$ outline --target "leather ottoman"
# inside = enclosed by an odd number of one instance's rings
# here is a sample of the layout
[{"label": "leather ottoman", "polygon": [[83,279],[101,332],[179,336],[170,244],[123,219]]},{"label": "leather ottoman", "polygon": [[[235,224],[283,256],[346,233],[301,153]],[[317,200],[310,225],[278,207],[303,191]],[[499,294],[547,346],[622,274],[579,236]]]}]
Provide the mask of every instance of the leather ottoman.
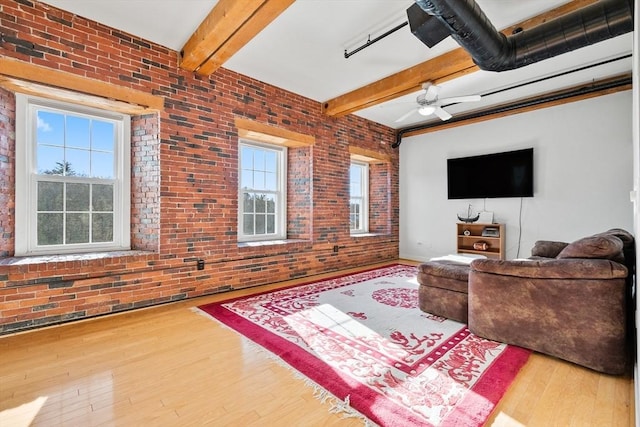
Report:
[{"label": "leather ottoman", "polygon": [[470,268],[469,264],[442,260],[440,261],[431,261],[423,263],[418,266],[419,298],[419,306],[422,311],[464,323],[468,321],[468,279]]}]

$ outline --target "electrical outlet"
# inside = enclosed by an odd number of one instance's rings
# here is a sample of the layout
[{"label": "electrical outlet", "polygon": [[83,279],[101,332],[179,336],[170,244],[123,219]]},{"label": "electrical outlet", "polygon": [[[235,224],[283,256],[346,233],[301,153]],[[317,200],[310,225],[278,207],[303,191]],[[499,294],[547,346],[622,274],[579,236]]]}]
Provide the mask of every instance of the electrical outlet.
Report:
[{"label": "electrical outlet", "polygon": [[334,245],[333,247],[333,251],[334,253],[338,253],[339,251],[339,247],[338,245]]},{"label": "electrical outlet", "polygon": [[203,259],[199,259],[198,261],[197,259],[197,270],[204,270],[205,266],[205,261]]}]

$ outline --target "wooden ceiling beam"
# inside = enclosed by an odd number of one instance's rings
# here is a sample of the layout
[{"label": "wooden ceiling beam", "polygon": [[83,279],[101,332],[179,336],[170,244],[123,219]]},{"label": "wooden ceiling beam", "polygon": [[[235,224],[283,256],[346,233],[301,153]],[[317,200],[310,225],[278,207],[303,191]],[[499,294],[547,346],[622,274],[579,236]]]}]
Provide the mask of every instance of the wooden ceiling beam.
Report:
[{"label": "wooden ceiling beam", "polygon": [[219,0],[189,39],[182,49],[180,67],[190,71],[194,71],[225,43],[262,5],[265,0],[248,0],[244,1],[226,0]]},{"label": "wooden ceiling beam", "polygon": [[208,75],[212,73],[292,4],[295,0],[219,0],[182,49],[180,67],[190,71],[195,71],[203,75]]},{"label": "wooden ceiling beam", "polygon": [[197,72],[203,75],[208,75],[212,73],[221,66],[247,43],[268,25],[293,3],[296,0],[268,0],[240,27],[236,31],[233,36],[201,65]]},{"label": "wooden ceiling beam", "polygon": [[[423,83],[429,81],[437,84],[445,82],[479,70],[466,50],[462,48],[457,48],[444,54],[426,61],[367,85],[327,101],[322,106],[323,112],[330,116],[341,116],[394,99],[421,89]],[[574,0],[561,6],[501,30],[505,35],[509,35],[515,30],[526,30],[537,26],[556,18],[567,14],[596,2],[598,0]]]}]

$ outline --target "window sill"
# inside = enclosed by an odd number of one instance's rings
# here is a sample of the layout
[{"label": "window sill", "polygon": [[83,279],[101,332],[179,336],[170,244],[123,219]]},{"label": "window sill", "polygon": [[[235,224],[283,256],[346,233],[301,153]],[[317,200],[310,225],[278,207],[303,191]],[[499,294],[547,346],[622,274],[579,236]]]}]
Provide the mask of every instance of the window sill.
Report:
[{"label": "window sill", "polygon": [[301,239],[279,239],[275,240],[258,241],[240,242],[238,244],[238,248],[245,248],[258,247],[283,245],[305,243],[309,243],[309,241]]},{"label": "window sill", "polygon": [[381,233],[375,233],[367,232],[365,233],[352,233],[351,232],[350,237],[354,238],[365,237],[371,237],[384,236],[387,234]]},{"label": "window sill", "polygon": [[76,262],[81,262],[129,257],[155,255],[155,252],[134,250],[128,251],[115,251],[88,253],[65,254],[47,255],[22,256],[10,257],[0,259],[0,266],[26,266],[53,263]]}]

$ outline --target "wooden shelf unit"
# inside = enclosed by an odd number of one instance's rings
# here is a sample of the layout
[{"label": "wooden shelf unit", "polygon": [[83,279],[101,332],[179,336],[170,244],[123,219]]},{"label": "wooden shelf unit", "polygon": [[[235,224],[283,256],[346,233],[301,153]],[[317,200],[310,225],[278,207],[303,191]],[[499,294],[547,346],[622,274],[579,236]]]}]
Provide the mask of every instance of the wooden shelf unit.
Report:
[{"label": "wooden shelf unit", "polygon": [[[457,233],[457,253],[466,254],[477,254],[486,256],[490,258],[505,259],[505,224],[469,223],[456,223]],[[488,227],[497,228],[500,234],[496,237],[482,236],[482,231]],[[485,250],[477,250],[472,246],[477,242],[486,242],[489,247]],[[468,235],[465,235],[465,231],[468,231]]]}]

